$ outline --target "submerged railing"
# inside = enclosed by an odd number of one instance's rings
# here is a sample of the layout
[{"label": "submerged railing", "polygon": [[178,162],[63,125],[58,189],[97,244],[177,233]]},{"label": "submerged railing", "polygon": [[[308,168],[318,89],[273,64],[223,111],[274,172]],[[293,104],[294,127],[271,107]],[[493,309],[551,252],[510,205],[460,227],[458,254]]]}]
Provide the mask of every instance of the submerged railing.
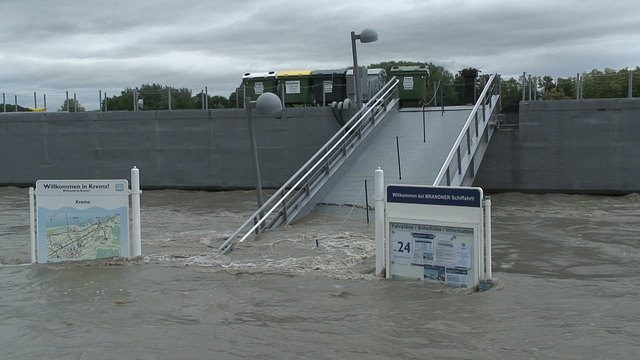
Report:
[{"label": "submerged railing", "polygon": [[[470,165],[473,166],[473,156],[483,134],[488,134],[484,129],[490,125],[492,114],[495,114],[495,109],[500,107],[499,84],[499,77],[495,74],[490,77],[467,120],[436,178],[432,185],[437,186],[457,186],[462,184],[466,170]],[[487,104],[489,109],[489,114],[487,114]]]},{"label": "submerged railing", "polygon": [[236,243],[242,242],[252,235],[277,226],[292,219],[320,188],[325,181],[338,167],[375,126],[389,110],[391,104],[397,97],[398,80],[394,77],[378,92],[319,150],[278,190],[223,243],[218,249],[224,253],[229,252]]}]

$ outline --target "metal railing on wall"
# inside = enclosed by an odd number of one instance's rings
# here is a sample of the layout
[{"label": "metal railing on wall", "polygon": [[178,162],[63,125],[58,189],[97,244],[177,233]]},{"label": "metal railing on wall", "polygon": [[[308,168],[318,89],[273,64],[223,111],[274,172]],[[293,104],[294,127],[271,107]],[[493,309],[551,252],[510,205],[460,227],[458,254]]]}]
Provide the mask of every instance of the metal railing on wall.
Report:
[{"label": "metal railing on wall", "polygon": [[290,220],[312,197],[324,183],[327,178],[332,175],[357,146],[379,122],[390,109],[393,102],[397,100],[397,90],[399,81],[394,77],[359,110],[351,118],[327,143],[323,146],[279,189],[218,248],[223,253],[227,253],[238,243],[243,242],[253,234],[257,235],[264,230],[272,228]]},{"label": "metal railing on wall", "polygon": [[497,75],[492,75],[488,81],[466,122],[447,157],[433,184],[435,186],[457,186],[461,184],[467,169],[470,164],[472,165],[474,149],[480,141],[482,136],[486,133],[485,129],[490,125],[492,115],[496,114],[495,109],[500,109],[500,87]]}]

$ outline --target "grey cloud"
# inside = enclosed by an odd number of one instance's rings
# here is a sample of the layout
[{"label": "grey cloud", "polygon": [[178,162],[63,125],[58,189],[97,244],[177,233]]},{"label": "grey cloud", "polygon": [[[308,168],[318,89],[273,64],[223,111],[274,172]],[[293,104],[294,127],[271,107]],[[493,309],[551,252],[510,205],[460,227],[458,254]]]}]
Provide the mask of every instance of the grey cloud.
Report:
[{"label": "grey cloud", "polygon": [[640,55],[637,25],[640,21],[634,0],[610,2],[604,8],[599,1],[530,1],[516,2],[504,0],[470,1],[295,1],[267,0],[182,2],[166,0],[144,1],[77,1],[3,0],[0,4],[3,20],[0,24],[0,83],[4,92],[44,89],[127,87],[149,82],[199,89],[208,85],[222,94],[232,92],[245,71],[325,68],[349,66],[351,62],[350,31],[370,27],[378,30],[380,41],[369,44],[357,44],[361,64],[392,60],[434,61],[454,72],[465,66],[480,66],[484,71],[511,74],[537,71],[540,75],[567,76],[594,68],[636,66]]}]

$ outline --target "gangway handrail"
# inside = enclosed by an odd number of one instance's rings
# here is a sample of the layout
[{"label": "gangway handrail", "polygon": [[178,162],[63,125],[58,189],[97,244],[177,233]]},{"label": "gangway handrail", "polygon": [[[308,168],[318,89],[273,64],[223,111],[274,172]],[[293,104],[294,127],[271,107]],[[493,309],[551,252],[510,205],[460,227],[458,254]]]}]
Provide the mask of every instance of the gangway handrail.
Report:
[{"label": "gangway handrail", "polygon": [[[377,114],[375,110],[380,106],[386,106],[396,92],[399,80],[394,76],[360,109],[356,112],[346,124],[333,136],[283,185],[250,217],[218,248],[224,255],[231,250],[236,243],[244,242],[252,233],[257,234],[269,227],[269,224],[277,225],[280,217],[287,218],[287,206],[294,209],[304,198],[298,197],[293,199],[291,204],[287,205],[286,201],[297,194],[294,194],[304,182],[313,178],[319,170],[326,166],[322,173],[330,174],[330,158],[337,154],[341,153],[346,157],[346,148],[360,139],[363,131],[367,128],[367,124],[374,126]],[[283,208],[278,215],[267,224],[267,220],[282,204]],[[237,238],[241,232],[249,227],[253,222],[253,224],[238,241]],[[305,185],[306,193],[310,193],[309,184]],[[354,134],[359,135],[354,138]]]},{"label": "gangway handrail", "polygon": [[488,119],[486,118],[485,111],[485,106],[487,101],[491,104],[491,98],[495,92],[499,92],[499,88],[497,85],[498,78],[496,74],[492,74],[485,86],[482,92],[468,118],[464,126],[458,136],[442,167],[433,183],[433,186],[440,186],[446,175],[446,187],[451,185],[450,167],[456,155],[458,159],[458,172],[461,173],[461,147],[463,139],[467,136],[467,150],[470,151],[470,147],[471,141],[469,129],[474,119],[476,123],[476,137],[480,134],[478,127],[478,111],[482,105],[483,121],[485,122],[484,126],[487,126]]}]

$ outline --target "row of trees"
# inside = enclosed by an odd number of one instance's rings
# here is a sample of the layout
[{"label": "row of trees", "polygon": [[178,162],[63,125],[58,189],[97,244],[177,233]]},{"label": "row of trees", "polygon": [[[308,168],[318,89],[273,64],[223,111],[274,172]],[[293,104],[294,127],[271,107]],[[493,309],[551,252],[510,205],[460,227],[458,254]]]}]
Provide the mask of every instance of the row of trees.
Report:
[{"label": "row of trees", "polygon": [[207,108],[212,109],[223,109],[232,107],[229,99],[222,96],[211,96],[202,91],[194,95],[190,89],[184,88],[178,89],[171,87],[158,84],[145,84],[136,89],[128,88],[122,91],[120,95],[105,98],[101,105],[103,110],[130,110],[134,109],[134,101],[138,100],[138,103],[143,110],[159,110],[176,109],[178,110]]},{"label": "row of trees", "polygon": [[543,100],[563,100],[580,98],[584,99],[607,98],[623,98],[629,96],[629,87],[631,83],[631,94],[636,97],[640,95],[640,67],[630,70],[625,68],[621,70],[607,69],[601,71],[595,69],[588,73],[573,77],[555,79],[549,76],[537,77],[530,80],[521,78],[517,79],[512,78],[502,81],[502,88],[503,104],[512,104],[522,100],[523,86],[525,87],[525,98],[530,98],[529,91],[533,92],[531,98]]},{"label": "row of trees", "polygon": [[[546,100],[555,100],[583,98],[627,98],[631,82],[633,95],[640,96],[640,67],[630,70],[625,68],[621,70],[606,69],[602,71],[593,70],[580,76],[555,79],[549,76],[529,78],[516,78],[503,79],[501,85],[502,105],[517,104],[523,97],[523,89],[526,98]],[[101,111],[126,110],[133,110],[136,100],[143,110],[192,109],[210,108],[208,109],[219,109],[241,107],[242,101],[234,91],[228,98],[221,96],[211,96],[202,91],[195,94],[188,88],[179,89],[154,83],[142,85],[138,88],[127,88],[118,95],[103,98],[101,105]],[[443,99],[446,105],[456,105],[463,104],[463,78],[460,73],[453,74],[441,66],[425,62],[389,61],[370,65],[369,68],[384,68],[390,75],[392,66],[427,66],[430,73],[429,86],[427,92],[428,105],[440,105]],[[66,99],[58,111],[85,111],[84,107],[75,99]],[[4,111],[11,112],[16,111],[16,106],[9,104],[0,104],[0,112]],[[477,86],[482,87],[490,75],[481,73]],[[17,111],[34,111],[32,109],[18,105]],[[442,86],[442,100],[435,92]]]}]

